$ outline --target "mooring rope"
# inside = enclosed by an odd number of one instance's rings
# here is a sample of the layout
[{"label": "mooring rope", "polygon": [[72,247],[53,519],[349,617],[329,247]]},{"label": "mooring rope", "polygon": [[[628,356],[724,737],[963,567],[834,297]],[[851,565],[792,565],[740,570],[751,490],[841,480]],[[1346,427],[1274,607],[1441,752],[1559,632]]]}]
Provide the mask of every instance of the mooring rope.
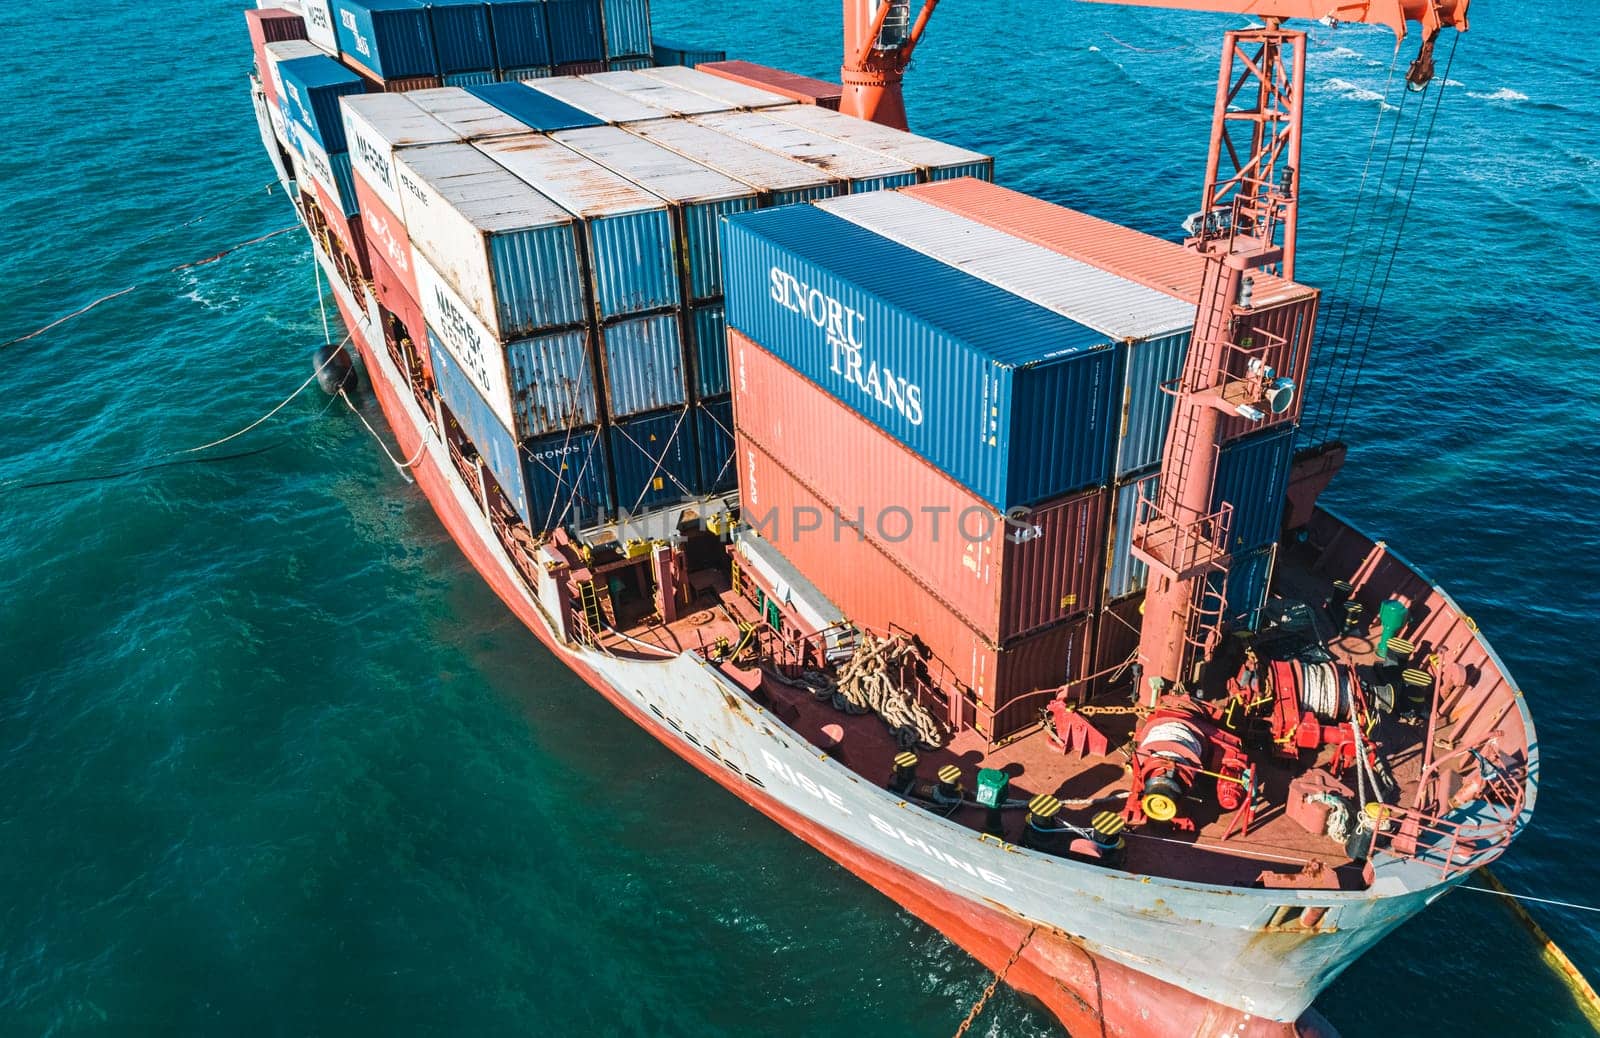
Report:
[{"label": "mooring rope", "polygon": [[345,389],[341,388],[337,394],[358,418],[406,482],[410,484],[415,482],[407,470],[416,465],[423,458],[427,445],[425,434],[420,437],[417,451],[411,459],[402,462],[391,452],[382,437],[350,399]]}]

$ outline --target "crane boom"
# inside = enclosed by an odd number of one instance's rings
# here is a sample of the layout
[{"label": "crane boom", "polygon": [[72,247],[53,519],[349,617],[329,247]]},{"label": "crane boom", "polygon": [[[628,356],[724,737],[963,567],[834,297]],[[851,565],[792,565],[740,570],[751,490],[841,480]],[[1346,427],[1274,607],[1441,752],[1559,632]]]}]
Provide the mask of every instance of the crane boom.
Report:
[{"label": "crane boom", "polygon": [[1280,22],[1293,19],[1318,20],[1385,25],[1390,28],[1399,40],[1404,40],[1409,22],[1419,23],[1426,35],[1433,35],[1446,26],[1465,31],[1468,27],[1466,15],[1469,0],[1088,0],[1093,2],[1247,15],[1267,21]]}]

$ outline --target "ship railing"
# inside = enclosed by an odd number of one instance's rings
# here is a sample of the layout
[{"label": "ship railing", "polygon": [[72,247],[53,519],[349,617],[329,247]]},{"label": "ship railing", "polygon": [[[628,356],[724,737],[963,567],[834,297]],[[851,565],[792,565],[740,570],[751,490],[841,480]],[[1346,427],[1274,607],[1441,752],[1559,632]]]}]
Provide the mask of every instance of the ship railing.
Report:
[{"label": "ship railing", "polygon": [[[1374,848],[1405,860],[1414,860],[1435,868],[1446,880],[1489,863],[1500,855],[1515,835],[1525,809],[1526,777],[1508,771],[1485,754],[1496,750],[1493,734],[1475,745],[1460,748],[1435,761],[1420,779],[1415,808],[1384,806],[1381,826],[1374,837]],[[1452,796],[1443,796],[1446,763],[1476,764],[1476,775]]]},{"label": "ship railing", "polygon": [[1181,515],[1179,510],[1170,511],[1162,507],[1157,477],[1149,477],[1139,484],[1131,550],[1134,555],[1170,579],[1188,579],[1216,569],[1227,557],[1227,543],[1233,515],[1232,504],[1226,502],[1215,512],[1192,518]]}]

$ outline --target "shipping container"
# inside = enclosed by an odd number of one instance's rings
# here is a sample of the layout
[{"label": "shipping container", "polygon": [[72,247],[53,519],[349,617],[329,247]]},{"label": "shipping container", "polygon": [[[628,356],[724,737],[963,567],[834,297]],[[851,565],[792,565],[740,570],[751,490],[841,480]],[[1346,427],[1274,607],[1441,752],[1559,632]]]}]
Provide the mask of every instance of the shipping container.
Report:
[{"label": "shipping container", "polygon": [[245,14],[255,56],[256,72],[269,102],[276,106],[280,101],[266,52],[266,46],[272,43],[307,39],[305,24],[301,16],[290,11],[279,9],[249,9]]},{"label": "shipping container", "polygon": [[414,307],[420,307],[412,247],[403,223],[378,196],[365,178],[357,174],[354,179],[355,192],[359,208],[364,239],[369,253],[376,258],[382,258],[399,286],[410,298]]},{"label": "shipping container", "polygon": [[475,141],[529,133],[525,124],[461,88],[445,87],[408,93],[405,98],[447,127],[465,141]]},{"label": "shipping container", "polygon": [[689,298],[692,303],[715,299],[722,294],[720,239],[721,220],[726,216],[758,207],[758,194],[753,188],[622,129],[609,126],[559,132],[551,135],[565,146],[593,160],[673,205],[687,264]]},{"label": "shipping container", "polygon": [[648,0],[602,0],[602,11],[605,40],[605,57],[618,58],[643,56],[648,59],[652,52],[650,7]]},{"label": "shipping container", "polygon": [[1278,539],[1293,456],[1294,427],[1282,426],[1224,445],[1218,456],[1213,507],[1225,502],[1233,504],[1229,549],[1235,553],[1246,553]]},{"label": "shipping container", "polygon": [[1231,631],[1254,630],[1258,628],[1262,610],[1267,598],[1277,552],[1277,545],[1268,545],[1262,548],[1231,558],[1225,580],[1218,573],[1208,577],[1208,585],[1213,594],[1221,584],[1224,590],[1224,608],[1223,621]]},{"label": "shipping container", "polygon": [[1096,616],[1095,649],[1089,663],[1089,673],[1096,676],[1087,689],[1089,695],[1098,696],[1117,688],[1128,689],[1134,684],[1130,665],[1137,650],[1143,619],[1144,593],[1138,592],[1106,604]]},{"label": "shipping container", "polygon": [[652,58],[656,66],[682,66],[691,67],[702,62],[713,62],[727,60],[725,50],[690,47],[675,41],[662,40],[656,36],[652,42]]},{"label": "shipping container", "polygon": [[555,77],[571,77],[595,74],[607,71],[605,60],[594,60],[592,61],[580,61],[564,63],[554,66],[552,70]]},{"label": "shipping container", "polygon": [[695,405],[695,427],[699,482],[695,489],[699,494],[723,494],[736,490],[737,472],[734,462],[734,427],[733,404],[731,398],[725,397],[698,400]]},{"label": "shipping container", "polygon": [[689,311],[689,332],[696,361],[696,393],[702,397],[714,397],[729,393],[731,389],[728,366],[728,347],[724,303],[718,302],[696,306]]},{"label": "shipping container", "polygon": [[[367,184],[393,216],[401,218],[404,202],[394,163],[395,152],[403,148],[457,142],[459,135],[417,107],[407,96],[395,94],[369,94],[347,98],[342,104],[342,119],[355,173]],[[399,237],[405,239],[402,221]]]},{"label": "shipping container", "polygon": [[661,199],[547,137],[532,135],[480,142],[479,148],[495,161],[583,221],[597,307],[602,320],[675,306],[681,302],[676,244],[669,208]]},{"label": "shipping container", "polygon": [[475,447],[483,463],[494,476],[506,498],[521,517],[537,530],[527,489],[522,453],[515,439],[479,394],[471,377],[430,328],[426,334],[437,392],[463,432]]},{"label": "shipping container", "polygon": [[[403,216],[416,252],[425,255],[496,340],[503,341],[549,329],[580,324],[587,318],[575,221],[568,212],[474,148],[464,144],[443,144],[405,149],[396,155],[395,164],[403,192]],[[449,332],[435,323],[436,331]]]},{"label": "shipping container", "polygon": [[553,72],[549,66],[528,66],[503,69],[500,76],[502,82],[529,82],[542,80],[551,76]]},{"label": "shipping container", "polygon": [[292,118],[292,114],[288,111],[284,84],[279,71],[280,66],[287,62],[322,56],[324,52],[311,42],[300,40],[285,40],[264,44],[262,49],[265,72],[263,87],[268,96],[274,99],[280,113]]},{"label": "shipping container", "polygon": [[460,73],[491,71],[496,67],[490,20],[490,10],[484,0],[429,0],[428,9],[438,62],[438,72],[445,77]]},{"label": "shipping container", "polygon": [[780,94],[799,103],[815,105],[838,111],[842,97],[842,87],[837,84],[744,61],[725,61],[697,62],[695,66],[698,71]]},{"label": "shipping container", "polygon": [[332,0],[340,51],[346,60],[383,80],[438,75],[434,38],[427,8],[414,0]]},{"label": "shipping container", "polygon": [[[1138,504],[1143,476],[1134,476],[1126,482],[1118,484],[1112,491],[1110,534],[1107,547],[1106,576],[1104,590],[1106,601],[1115,600],[1145,590],[1148,580],[1148,565],[1131,554],[1132,534],[1138,511]],[[1151,483],[1152,490],[1157,484]]]},{"label": "shipping container", "polygon": [[343,151],[330,155],[298,123],[287,123],[286,127],[295,150],[302,159],[314,185],[327,197],[325,206],[340,224],[341,236],[348,246],[354,235],[342,220],[359,214],[359,204],[355,191],[348,151]]},{"label": "shipping container", "polygon": [[904,192],[878,192],[823,201],[818,207],[1105,334],[1118,352],[1119,383],[1113,409],[1120,417],[1114,434],[1118,478],[1159,463],[1173,404],[1160,385],[1179,376],[1194,321],[1194,306],[1179,299],[920,200]]},{"label": "shipping container", "polygon": [[714,130],[683,119],[659,119],[651,122],[629,123],[627,131],[658,144],[748,185],[758,192],[764,205],[778,206],[831,197],[847,190],[846,180],[817,168],[728,137]]},{"label": "shipping container", "polygon": [[545,94],[592,116],[601,123],[614,124],[661,118],[659,110],[586,78],[566,76],[560,76],[528,84],[530,88]]},{"label": "shipping container", "polygon": [[505,71],[548,66],[552,63],[544,0],[487,0],[487,4],[497,67]]},{"label": "shipping container", "polygon": [[639,71],[610,71],[585,78],[657,110],[656,117],[694,115],[729,111],[734,107],[728,103],[646,75]]},{"label": "shipping container", "polygon": [[468,88],[469,94],[501,110],[533,130],[550,131],[600,125],[602,121],[589,114],[522,83],[498,83]]},{"label": "shipping container", "polygon": [[830,508],[849,519],[867,540],[916,578],[928,593],[995,644],[1091,610],[1099,596],[1108,497],[1099,489],[1004,514],[932,466],[738,332],[729,334],[738,430]]},{"label": "shipping container", "polygon": [[694,497],[694,487],[699,480],[690,409],[681,407],[673,410],[627,418],[613,424],[609,433],[610,454],[615,476],[614,500],[620,515],[636,516],[655,508]]},{"label": "shipping container", "polygon": [[993,179],[994,158],[974,151],[884,125],[815,106],[793,105],[774,112],[774,117],[843,142],[908,163],[917,169],[922,181],[936,181],[962,177],[975,177],[986,181]]},{"label": "shipping container", "polygon": [[[1000,726],[1015,724],[1018,713],[1032,721],[1049,697],[1039,695],[1017,703],[1018,698],[1036,690],[1053,688],[1082,675],[1090,627],[1085,617],[1051,627],[1000,648],[976,632],[956,613],[932,597],[914,577],[882,551],[841,523],[835,539],[828,507],[746,437],[737,434],[736,458],[743,519],[752,526],[745,536],[759,536],[802,573],[855,624],[881,634],[896,630],[915,635],[935,657],[930,676],[945,688],[959,682],[984,707],[976,718],[965,712],[965,724],[977,724],[994,739],[1011,733]],[[770,515],[780,518],[758,526],[750,518]],[[995,712],[1008,710],[1011,716],[996,720]]]},{"label": "shipping container", "polygon": [[[1204,267],[1202,259],[1186,247],[981,181],[965,178],[910,188],[906,193],[1158,290],[1193,305],[1198,303]],[[1266,335],[1252,336],[1253,329],[1272,334],[1282,341],[1267,352],[1266,363],[1278,373],[1304,386],[1318,302],[1317,290],[1255,270],[1251,311],[1238,329],[1238,341],[1253,338],[1265,347],[1270,341]],[[1297,422],[1304,394],[1298,391],[1293,407],[1258,423],[1241,417],[1223,417],[1223,438],[1244,437],[1265,427]],[[1243,374],[1243,358],[1235,358],[1239,374]]]},{"label": "shipping container", "polygon": [[604,43],[599,0],[546,0],[545,8],[552,63],[558,65],[580,62],[604,61]]},{"label": "shipping container", "polygon": [[599,410],[588,346],[589,336],[585,330],[571,329],[511,342],[505,348],[509,387],[512,395],[513,431],[523,440],[540,437],[575,427],[594,425],[599,422]]},{"label": "shipping container", "polygon": [[603,436],[596,430],[582,429],[558,433],[528,443],[524,449],[525,470],[534,514],[529,525],[536,533],[562,526],[584,529],[600,523],[610,516],[614,507],[609,485]]},{"label": "shipping container", "polygon": [[758,109],[793,106],[794,100],[777,93],[686,67],[683,62],[675,62],[643,70],[644,75],[679,88],[701,94],[723,103],[728,109]]},{"label": "shipping container", "polygon": [[723,229],[727,322],[1001,511],[1038,503],[1105,482],[1109,467],[1109,415],[1115,355],[1101,334],[810,205],[740,214]]},{"label": "shipping container", "polygon": [[608,411],[614,417],[622,417],[684,404],[687,397],[681,325],[677,312],[618,320],[602,326],[599,333],[606,367]]},{"label": "shipping container", "polygon": [[910,164],[861,149],[777,119],[770,112],[728,111],[696,116],[692,120],[729,137],[814,166],[848,182],[852,192],[873,190],[911,185],[917,181],[917,170]]},{"label": "shipping container", "polygon": [[340,52],[337,19],[334,13],[331,0],[303,0],[302,7],[307,33],[307,38],[323,52],[332,56],[338,56]]},{"label": "shipping container", "polygon": [[469,72],[461,72],[444,75],[441,79],[442,85],[466,88],[489,85],[501,82],[501,76],[493,70],[481,70]]},{"label": "shipping container", "polygon": [[430,350],[426,335],[426,323],[419,304],[415,300],[406,284],[384,255],[374,250],[369,253],[374,294],[380,304],[399,321],[404,330],[404,337],[409,339],[424,361],[431,366]]},{"label": "shipping container", "polygon": [[505,344],[487,327],[419,249],[414,249],[413,257],[421,306],[428,326],[440,340],[440,345],[454,356],[462,370],[500,422],[508,430],[516,429],[517,423]]}]

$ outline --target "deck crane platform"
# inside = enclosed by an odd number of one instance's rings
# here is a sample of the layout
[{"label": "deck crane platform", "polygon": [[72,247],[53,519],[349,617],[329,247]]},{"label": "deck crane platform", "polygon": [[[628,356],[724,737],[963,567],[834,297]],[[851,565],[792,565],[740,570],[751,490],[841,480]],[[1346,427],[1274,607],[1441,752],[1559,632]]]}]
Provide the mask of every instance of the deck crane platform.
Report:
[{"label": "deck crane platform", "polygon": [[[1289,405],[1299,389],[1266,365],[1267,345],[1236,334],[1240,315],[1249,309],[1252,272],[1268,270],[1292,280],[1295,267],[1307,33],[1283,26],[1295,19],[1383,25],[1395,32],[1398,48],[1412,23],[1421,27],[1421,45],[1405,76],[1410,89],[1423,89],[1432,78],[1434,45],[1443,29],[1466,30],[1468,0],[1091,0],[1106,3],[1236,14],[1260,20],[1260,25],[1225,32],[1200,207],[1186,223],[1187,246],[1205,260],[1204,275],[1189,352],[1178,384],[1166,388],[1176,397],[1160,472],[1141,487],[1131,551],[1151,568],[1137,658],[1142,703],[1152,705],[1164,694],[1191,685],[1220,642],[1225,605],[1221,590],[1228,570],[1231,505],[1211,508],[1224,417],[1258,420]],[[844,0],[844,112],[904,128],[901,79],[938,0],[925,0],[913,22],[909,0]]]}]

